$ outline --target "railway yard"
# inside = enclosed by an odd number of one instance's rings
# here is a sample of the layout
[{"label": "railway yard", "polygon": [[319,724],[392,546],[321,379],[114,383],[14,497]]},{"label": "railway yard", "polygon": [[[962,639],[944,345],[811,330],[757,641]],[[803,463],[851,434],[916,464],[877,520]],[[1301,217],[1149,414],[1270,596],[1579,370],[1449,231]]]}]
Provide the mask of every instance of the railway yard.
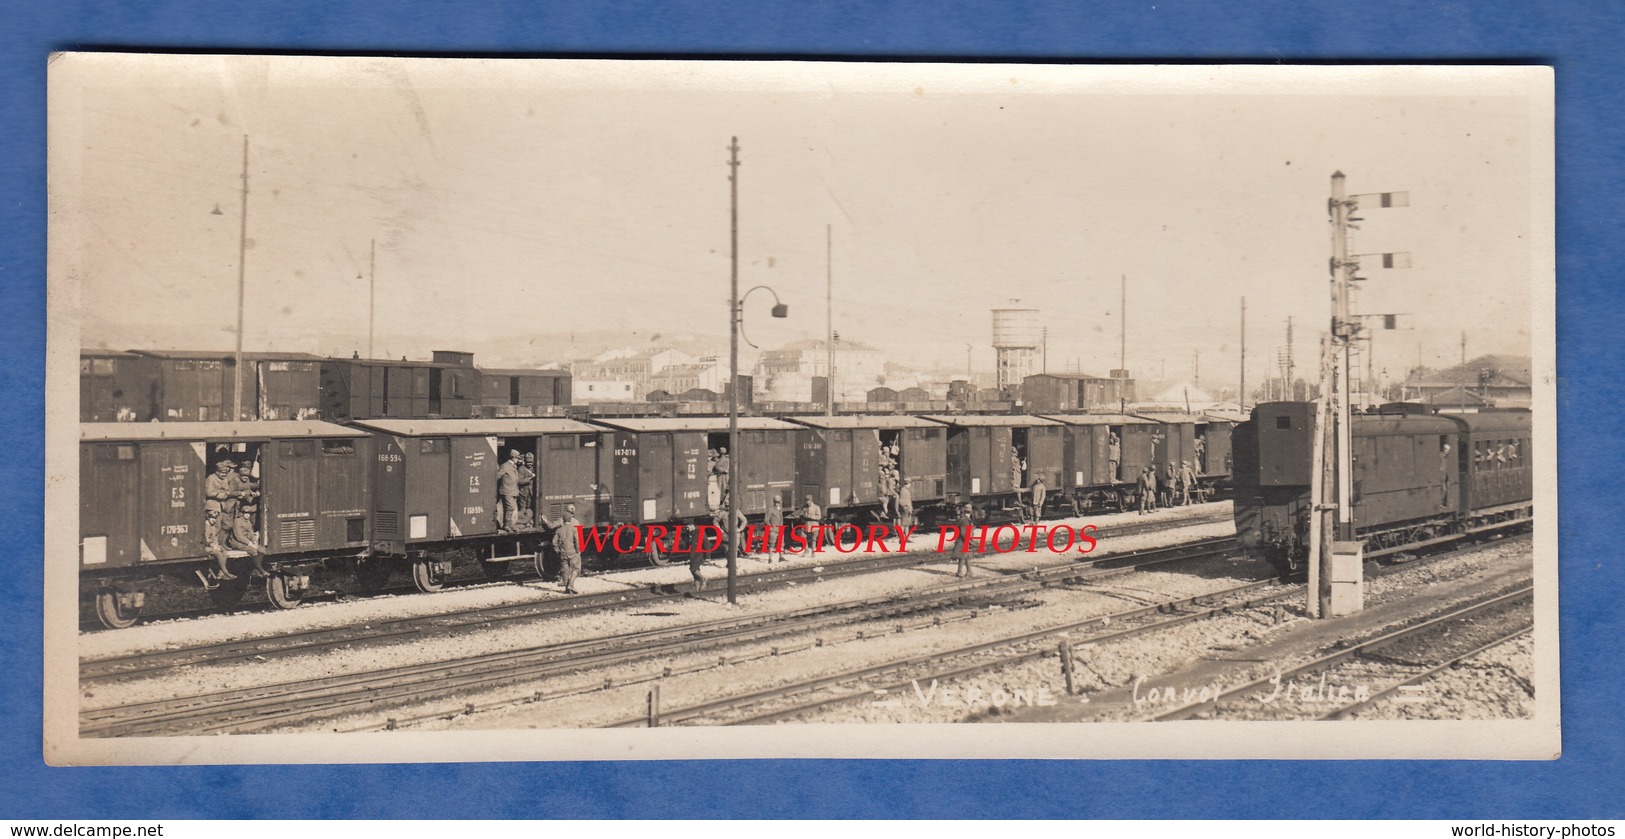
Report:
[{"label": "railway yard", "polygon": [[1098,549],[1086,555],[1016,552],[977,557],[971,578],[956,578],[954,555],[936,553],[936,531],[922,529],[903,554],[826,553],[770,564],[753,557],[740,559],[740,602],[730,607],[722,595],[720,559],[705,568],[709,588],[695,592],[686,567],[611,567],[581,579],[575,597],[527,572],[488,582],[475,573],[435,594],[319,597],[290,612],[248,604],[233,614],[202,614],[179,598],[135,628],[80,633],[79,724],[82,737],[261,733],[810,723],[1055,722],[1185,719],[1520,719],[1533,715],[1531,546],[1519,531],[1367,567],[1363,612],[1327,621],[1305,616],[1305,584],[1239,549],[1230,501],[1137,514],[1122,513],[1061,521],[1097,526]]}]

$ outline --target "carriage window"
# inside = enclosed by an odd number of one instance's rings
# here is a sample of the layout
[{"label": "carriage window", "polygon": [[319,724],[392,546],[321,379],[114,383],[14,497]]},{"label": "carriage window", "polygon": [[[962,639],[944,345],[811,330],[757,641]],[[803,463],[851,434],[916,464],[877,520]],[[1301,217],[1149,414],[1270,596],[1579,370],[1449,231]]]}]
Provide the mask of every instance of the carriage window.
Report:
[{"label": "carriage window", "polygon": [[449,446],[449,441],[444,438],[433,438],[420,440],[420,454],[436,454],[447,453]]},{"label": "carriage window", "polygon": [[547,437],[549,450],[568,450],[576,448],[576,438],[572,436],[561,435]]},{"label": "carriage window", "polygon": [[325,455],[351,455],[355,454],[355,444],[353,440],[347,439],[331,439],[322,441],[322,450]]},{"label": "carriage window", "polygon": [[846,442],[850,440],[851,436],[851,432],[846,430],[839,430],[830,432],[830,438],[832,442]]},{"label": "carriage window", "polygon": [[589,433],[579,435],[579,445],[583,448],[595,448],[598,444],[597,436]]},{"label": "carriage window", "polygon": [[931,440],[940,439],[942,435],[942,429],[938,428],[924,429],[924,439]]},{"label": "carriage window", "polygon": [[1280,430],[1289,430],[1292,428],[1291,417],[1289,416],[1276,416],[1276,428]]},{"label": "carriage window", "polygon": [[94,359],[92,362],[92,373],[95,375],[113,375],[115,371],[115,360],[109,358],[105,359]]}]

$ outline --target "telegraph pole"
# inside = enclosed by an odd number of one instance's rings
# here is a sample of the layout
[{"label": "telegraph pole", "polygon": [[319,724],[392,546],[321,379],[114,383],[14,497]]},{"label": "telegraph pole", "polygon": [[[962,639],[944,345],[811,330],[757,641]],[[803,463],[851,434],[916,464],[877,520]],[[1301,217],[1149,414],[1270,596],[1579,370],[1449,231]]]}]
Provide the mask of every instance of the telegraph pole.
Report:
[{"label": "telegraph pole", "polygon": [[827,315],[826,322],[826,416],[833,416],[833,408],[835,401],[835,379],[833,333],[833,302],[832,235],[832,226],[826,223],[826,311]]},{"label": "telegraph pole", "polygon": [[243,391],[244,300],[246,284],[246,238],[249,186],[248,170],[249,154],[249,137],[245,134],[243,138],[243,163],[241,177],[241,197],[239,259],[239,278],[237,303],[236,342],[234,357],[233,412],[233,421],[242,421]]},{"label": "telegraph pole", "polygon": [[368,358],[375,358],[374,351],[374,339],[376,292],[376,240],[372,239],[370,247],[369,266],[369,323],[368,346]]},{"label": "telegraph pole", "polygon": [[1120,412],[1126,413],[1126,384],[1127,380],[1126,353],[1126,273],[1121,275],[1120,296],[1120,369],[1124,378],[1119,381],[1118,388],[1120,399]]},{"label": "telegraph pole", "polygon": [[[729,176],[731,197],[730,212],[730,277],[731,289],[729,313],[730,351],[729,411],[728,436],[733,475],[743,475],[740,449],[738,445],[738,320],[740,311],[738,257],[738,154],[740,148],[735,135],[730,142]],[[728,544],[726,593],[728,604],[737,604],[737,588],[738,534],[735,524],[737,513],[737,483],[730,481],[726,503],[725,536]]]},{"label": "telegraph pole", "polygon": [[1242,296],[1240,306],[1240,381],[1238,399],[1238,403],[1244,412],[1246,408],[1246,298]]}]

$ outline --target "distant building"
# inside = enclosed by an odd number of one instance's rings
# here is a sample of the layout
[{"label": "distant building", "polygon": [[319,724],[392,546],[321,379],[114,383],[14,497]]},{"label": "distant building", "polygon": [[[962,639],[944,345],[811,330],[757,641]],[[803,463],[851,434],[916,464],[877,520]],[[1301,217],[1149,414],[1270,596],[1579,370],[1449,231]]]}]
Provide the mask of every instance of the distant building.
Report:
[{"label": "distant building", "polygon": [[671,348],[662,347],[639,351],[622,348],[607,351],[589,361],[578,362],[572,366],[573,393],[576,403],[599,401],[642,401],[650,391],[660,390],[675,394],[694,387],[710,386],[704,377],[706,372],[699,368],[695,357]]},{"label": "distant building", "polygon": [[[758,381],[762,385],[759,397],[772,401],[813,402],[814,379],[828,376],[828,351],[825,341],[808,339],[793,342],[778,349],[762,352],[756,368]],[[846,340],[835,343],[835,383],[838,401],[865,401],[869,390],[882,383],[885,376],[885,363],[881,353],[874,348],[860,342]]]},{"label": "distant building", "polygon": [[1472,404],[1465,396],[1475,396],[1484,407],[1529,408],[1532,400],[1531,360],[1528,356],[1486,355],[1471,360],[1464,364],[1442,370],[1413,374],[1403,385],[1403,400],[1442,406]]}]

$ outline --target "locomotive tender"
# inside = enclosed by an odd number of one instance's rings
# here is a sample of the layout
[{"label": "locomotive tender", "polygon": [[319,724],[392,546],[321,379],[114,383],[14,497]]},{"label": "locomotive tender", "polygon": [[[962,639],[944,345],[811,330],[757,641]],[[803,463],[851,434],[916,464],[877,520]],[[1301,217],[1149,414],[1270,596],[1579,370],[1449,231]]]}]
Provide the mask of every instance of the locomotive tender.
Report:
[{"label": "locomotive tender", "polygon": [[[1357,538],[1365,542],[1364,557],[1371,559],[1530,524],[1532,517],[1531,415],[1525,410],[1454,414],[1427,414],[1419,406],[1397,404],[1352,417],[1352,518]],[[1250,420],[1235,426],[1233,437],[1235,465],[1235,513],[1238,540],[1247,550],[1257,550],[1285,572],[1296,572],[1307,562],[1315,405],[1307,402],[1281,402],[1256,405]]]}]

